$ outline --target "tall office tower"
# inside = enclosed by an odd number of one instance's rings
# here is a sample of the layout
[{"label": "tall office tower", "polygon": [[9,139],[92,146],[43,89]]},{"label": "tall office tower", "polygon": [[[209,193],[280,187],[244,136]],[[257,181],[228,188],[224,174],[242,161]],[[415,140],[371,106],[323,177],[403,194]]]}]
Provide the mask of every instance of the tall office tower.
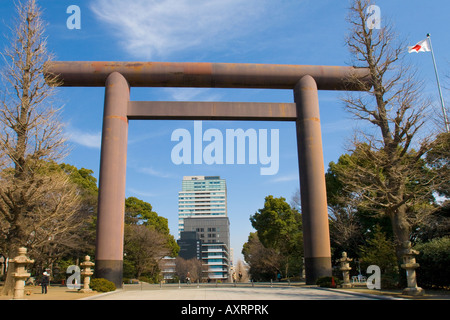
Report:
[{"label": "tall office tower", "polygon": [[184,229],[184,219],[188,217],[227,217],[227,199],[226,182],[218,176],[184,176],[182,183],[182,191],[179,192],[178,203],[179,201],[178,238],[180,238],[180,234]]},{"label": "tall office tower", "polygon": [[[182,191],[179,192],[179,210],[178,233],[178,238],[185,238],[191,232],[196,232],[196,237],[201,243],[201,255],[200,259],[204,268],[203,275],[204,279],[219,280],[223,281],[229,279],[230,261],[230,253],[229,220],[227,216],[227,199],[226,182],[218,176],[184,176],[182,183]],[[180,241],[180,248],[186,246],[183,241]]]},{"label": "tall office tower", "polygon": [[[203,269],[202,275],[203,279],[227,281],[231,279],[230,274],[230,246],[229,223],[228,217],[218,217],[214,216],[204,217],[193,216],[185,218],[184,225],[184,230],[181,234],[183,239],[188,234],[194,232],[197,236],[197,241],[201,242],[201,258]],[[179,242],[180,248],[183,246]]]}]

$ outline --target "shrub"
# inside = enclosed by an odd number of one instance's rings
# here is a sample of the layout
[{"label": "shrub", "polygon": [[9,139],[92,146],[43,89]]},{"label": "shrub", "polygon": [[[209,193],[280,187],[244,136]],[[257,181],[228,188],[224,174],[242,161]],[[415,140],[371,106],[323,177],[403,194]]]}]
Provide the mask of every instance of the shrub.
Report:
[{"label": "shrub", "polygon": [[418,285],[427,288],[435,288],[448,289],[450,282],[449,265],[450,267],[450,237],[444,237],[442,238],[437,238],[425,243],[419,243],[413,248],[420,252],[417,258],[417,261],[420,266],[417,270],[417,277]]},{"label": "shrub", "polygon": [[116,287],[114,283],[106,279],[102,278],[95,278],[97,279],[92,279],[90,282],[90,288],[95,291],[100,292],[104,292],[115,291],[116,289]]},{"label": "shrub", "polygon": [[[399,273],[392,272],[390,273],[381,275],[381,288],[384,289],[396,289],[401,288],[406,286],[406,282],[404,283],[399,282],[402,280],[399,274]],[[405,270],[402,269],[403,273]]]},{"label": "shrub", "polygon": [[333,287],[332,284],[333,284],[332,279],[334,280],[335,286],[336,287],[341,284],[342,281],[339,279],[333,276],[333,277],[328,276],[324,276],[317,279],[316,284],[317,285],[320,287],[325,287],[329,288]]}]

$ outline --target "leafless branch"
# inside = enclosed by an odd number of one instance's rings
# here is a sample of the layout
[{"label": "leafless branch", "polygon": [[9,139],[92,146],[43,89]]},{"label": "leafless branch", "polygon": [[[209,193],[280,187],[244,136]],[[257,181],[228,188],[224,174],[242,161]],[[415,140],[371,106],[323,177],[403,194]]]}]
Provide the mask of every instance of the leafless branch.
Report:
[{"label": "leafless branch", "polygon": [[368,68],[370,72],[371,86],[367,92],[347,94],[343,101],[347,109],[356,119],[364,121],[367,125],[354,142],[347,169],[339,172],[349,194],[358,199],[360,206],[391,218],[396,236],[399,241],[407,241],[413,224],[420,223],[433,210],[429,199],[439,184],[448,183],[445,178],[425,169],[424,157],[429,150],[430,142],[434,139],[432,135],[423,132],[428,110],[431,104],[423,95],[423,84],[418,79],[412,66],[405,61],[405,45],[395,33],[391,24],[384,19],[381,30],[367,28],[367,7],[372,4],[370,0],[353,0],[348,19],[350,28],[346,41],[355,66]]}]

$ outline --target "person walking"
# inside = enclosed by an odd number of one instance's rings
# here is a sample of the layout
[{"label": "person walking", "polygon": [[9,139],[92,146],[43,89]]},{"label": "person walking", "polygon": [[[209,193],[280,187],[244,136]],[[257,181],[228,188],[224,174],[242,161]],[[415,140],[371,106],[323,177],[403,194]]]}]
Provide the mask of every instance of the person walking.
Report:
[{"label": "person walking", "polygon": [[187,284],[190,284],[191,282],[191,276],[189,271],[186,276],[186,280]]},{"label": "person walking", "polygon": [[42,294],[47,294],[47,288],[49,284],[49,274],[46,272],[44,272],[41,280]]}]

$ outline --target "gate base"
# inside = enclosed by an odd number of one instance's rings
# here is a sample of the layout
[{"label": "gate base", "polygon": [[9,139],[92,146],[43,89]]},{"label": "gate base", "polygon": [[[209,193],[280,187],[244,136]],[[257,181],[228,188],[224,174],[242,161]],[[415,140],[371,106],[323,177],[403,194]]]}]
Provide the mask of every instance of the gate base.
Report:
[{"label": "gate base", "polygon": [[328,276],[332,275],[331,265],[332,265],[331,261],[331,257],[315,257],[313,258],[305,258],[305,266],[306,279],[305,281],[307,285],[315,285],[317,280],[321,277]]},{"label": "gate base", "polygon": [[95,269],[95,274],[96,278],[104,278],[111,281],[115,284],[116,288],[122,288],[123,284],[123,260],[96,260]]}]

